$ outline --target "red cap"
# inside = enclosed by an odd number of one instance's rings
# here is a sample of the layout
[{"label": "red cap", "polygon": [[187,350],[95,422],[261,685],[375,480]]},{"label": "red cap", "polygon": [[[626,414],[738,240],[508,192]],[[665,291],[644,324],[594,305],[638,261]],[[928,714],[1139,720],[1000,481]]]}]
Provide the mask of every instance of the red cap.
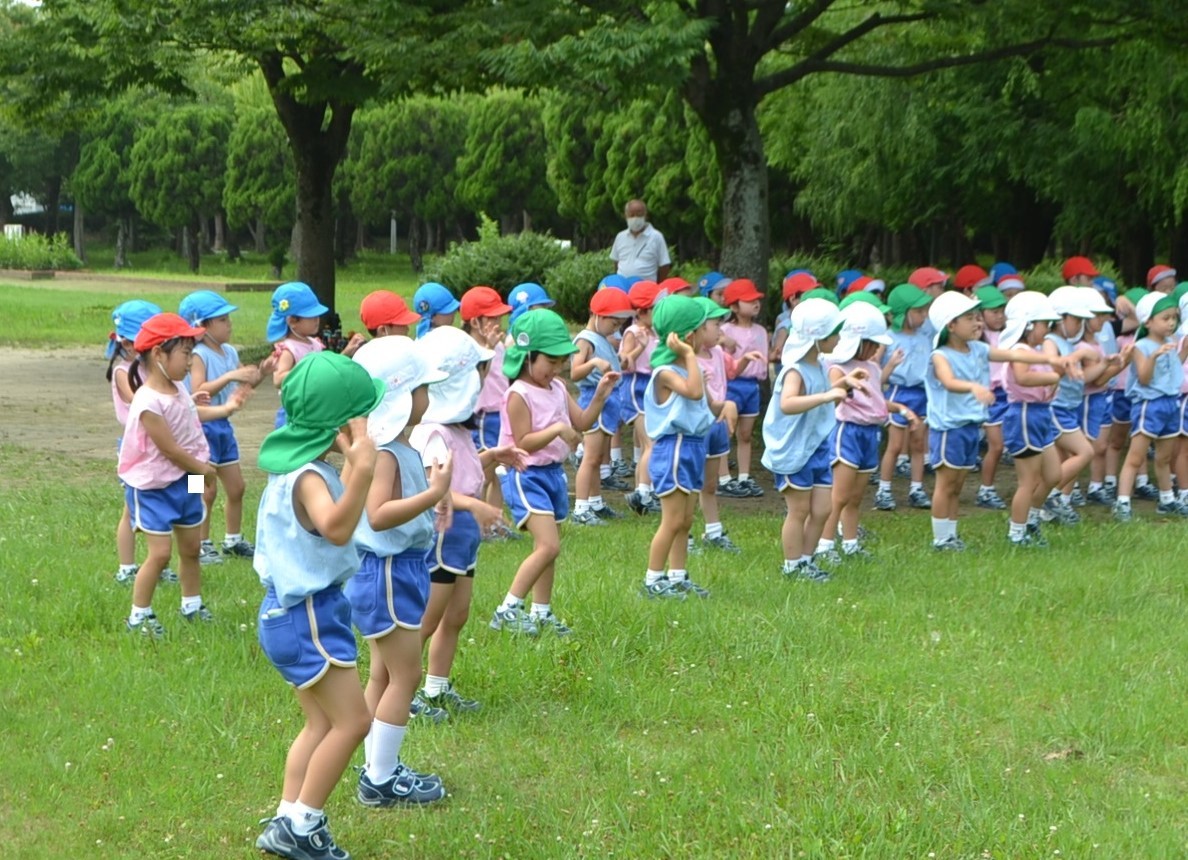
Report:
[{"label": "red cap", "polygon": [[812,275],[806,272],[799,272],[784,278],[782,294],[785,301],[808,292],[821,286],[818,280]]},{"label": "red cap", "polygon": [[1164,265],[1156,265],[1149,269],[1147,275],[1146,282],[1148,289],[1153,288],[1154,284],[1166,278],[1175,278],[1177,273],[1174,268]]},{"label": "red cap", "polygon": [[655,281],[641,280],[632,285],[629,289],[628,294],[632,307],[637,310],[644,310],[652,307],[660,290],[659,286]]},{"label": "red cap", "polygon": [[670,277],[659,283],[659,289],[665,292],[666,295],[672,295],[685,290],[689,290],[693,287],[689,282],[679,277]]},{"label": "red cap", "polygon": [[755,301],[763,299],[763,295],[751,280],[743,278],[734,280],[725,288],[723,298],[724,305],[728,307],[736,303],[744,301]]},{"label": "red cap", "polygon": [[853,280],[845,292],[846,296],[866,291],[867,286],[873,282],[873,279],[864,275]]},{"label": "red cap", "polygon": [[908,281],[911,284],[921,289],[927,289],[928,287],[946,283],[949,277],[946,273],[938,269],[931,267],[921,267],[912,272],[909,276]]},{"label": "red cap", "polygon": [[409,326],[420,322],[420,316],[410,310],[404,300],[396,294],[386,290],[379,290],[368,294],[362,301],[360,307],[360,317],[364,327],[370,331],[378,329],[381,325],[396,325]]},{"label": "red cap", "polygon": [[1008,273],[999,277],[996,286],[1002,291],[1014,289],[1017,290],[1023,290],[1027,287],[1021,275],[1017,273]]},{"label": "red cap", "polygon": [[1089,258],[1082,256],[1076,256],[1068,258],[1062,268],[1062,274],[1063,280],[1067,283],[1071,281],[1074,277],[1081,276],[1096,277],[1100,274]]},{"label": "red cap", "polygon": [[626,317],[632,315],[633,307],[627,293],[617,289],[602,289],[595,292],[591,298],[589,306],[592,314],[605,317]]},{"label": "red cap", "polygon": [[198,339],[204,337],[205,327],[191,327],[180,315],[173,313],[159,313],[145,321],[134,341],[134,347],[137,352],[146,352],[172,339],[181,337]]},{"label": "red cap", "polygon": [[497,291],[488,286],[475,286],[463,294],[460,301],[460,313],[462,320],[467,322],[480,317],[499,317],[511,313],[511,307],[503,302]]},{"label": "red cap", "polygon": [[954,285],[956,289],[963,291],[969,291],[977,287],[989,284],[990,280],[988,272],[978,265],[969,264],[958,269],[954,276]]}]

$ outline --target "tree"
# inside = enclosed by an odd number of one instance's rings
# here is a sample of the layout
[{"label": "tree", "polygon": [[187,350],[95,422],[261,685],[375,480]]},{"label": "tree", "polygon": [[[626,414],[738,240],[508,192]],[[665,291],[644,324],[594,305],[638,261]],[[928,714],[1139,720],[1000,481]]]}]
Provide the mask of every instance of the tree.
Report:
[{"label": "tree", "polygon": [[222,202],[230,227],[250,227],[256,242],[256,251],[266,252],[265,230],[270,230],[287,235],[293,224],[295,208],[294,173],[291,154],[284,142],[284,135],[275,111],[270,106],[241,103],[237,105],[234,123],[227,144],[226,171]]}]

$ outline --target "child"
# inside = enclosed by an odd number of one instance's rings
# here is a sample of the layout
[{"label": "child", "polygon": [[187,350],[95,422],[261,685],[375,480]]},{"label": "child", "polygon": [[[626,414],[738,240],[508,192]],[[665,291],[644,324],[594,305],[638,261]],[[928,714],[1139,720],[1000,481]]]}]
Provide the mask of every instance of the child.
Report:
[{"label": "child", "polygon": [[[492,362],[494,353],[460,329],[445,327],[432,330],[419,341],[424,355],[434,356],[436,368],[448,375],[446,380],[429,388],[429,404],[420,423],[410,432],[409,443],[420,452],[427,469],[448,458],[453,463],[450,498],[453,514],[449,528],[438,534],[426,557],[430,581],[428,602],[421,625],[422,646],[428,641],[428,667],[423,690],[417,695],[427,706],[451,712],[478,711],[479,703],[458,694],[449,679],[461,631],[468,619],[481,536],[504,524],[501,509],[481,500],[485,466],[497,462],[523,466],[524,452],[492,445],[479,453],[468,428],[483,386],[480,369]],[[470,293],[463,295],[462,304],[465,319]]]},{"label": "child", "polygon": [[708,298],[721,306],[725,307],[724,296],[725,289],[732,283],[732,279],[716,271],[711,271],[700,278],[697,285],[700,296]]},{"label": "child", "polygon": [[782,284],[782,309],[774,324],[769,360],[774,365],[777,375],[781,368],[780,363],[782,353],[788,334],[788,327],[791,310],[796,306],[805,294],[821,288],[820,283],[810,271],[803,269],[794,269],[786,275]]},{"label": "child", "polygon": [[[727,398],[736,405],[738,416],[736,436],[739,474],[736,483],[723,485],[719,491],[725,495],[757,497],[763,495],[763,491],[750,475],[753,430],[760,411],[760,382],[766,380],[768,375],[767,360],[751,361],[728,382]],[[768,356],[769,344],[767,331],[755,321],[760,313],[763,295],[749,279],[736,279],[724,290],[724,302],[731,312],[730,321],[722,324],[723,346],[736,362],[740,362],[745,354],[758,352],[763,357]]]},{"label": "child", "polygon": [[687,575],[688,538],[699,490],[703,486],[707,435],[714,421],[696,352],[719,338],[718,323],[710,320],[707,305],[685,296],[666,296],[654,307],[653,324],[660,342],[653,354],[653,373],[644,397],[644,418],[648,435],[654,440],[649,467],[650,479],[661,502],[661,520],[650,546],[643,590],[645,597],[684,599],[690,594],[705,598],[710,592],[692,582]]},{"label": "child", "polygon": [[818,543],[831,508],[832,480],[828,439],[835,423],[833,405],[848,396],[848,391],[865,389],[865,371],[860,368],[842,376],[836,383],[828,382],[818,356],[834,347],[843,322],[839,308],[827,300],[805,298],[790,314],[790,331],[782,359],[782,370],[776,379],[762,426],[765,449],[761,463],[773,473],[775,489],[784,497],[786,512],[781,534],[784,557],[783,575],[820,583],[829,582],[830,574],[813,563],[812,550]]},{"label": "child", "polygon": [[511,290],[508,297],[508,304],[512,308],[508,323],[512,324],[522,315],[528,311],[537,308],[552,308],[556,303],[539,284],[529,282],[518,285]]},{"label": "child", "polygon": [[[925,379],[928,369],[931,344],[929,338],[921,329],[928,320],[928,308],[933,298],[913,284],[902,284],[892,289],[887,301],[892,310],[892,344],[888,346],[883,355],[882,385],[889,388],[886,399],[889,403],[900,403],[922,421],[926,418],[927,402]],[[892,477],[905,469],[910,476],[909,504],[915,508],[928,508],[932,503],[923,488],[925,446],[927,441],[926,426],[921,423],[912,430],[903,413],[893,412],[890,416],[886,449],[881,463],[879,485],[874,500],[875,509],[887,511],[895,510],[896,504],[891,492]]]},{"label": "child", "polygon": [[413,297],[413,306],[420,317],[417,327],[417,337],[423,336],[432,328],[454,325],[456,314],[461,305],[448,288],[438,283],[428,282],[418,287]]},{"label": "child", "polygon": [[[192,393],[207,392],[212,407],[225,404],[241,384],[254,388],[259,384],[264,373],[271,373],[276,358],[270,355],[260,366],[240,364],[238,351],[229,343],[233,329],[228,315],[238,309],[214,291],[198,291],[185,296],[179,306],[179,315],[193,326],[204,328],[205,333],[195,346],[187,388]],[[221,563],[223,555],[251,558],[255,548],[242,536],[242,509],[245,486],[239,463],[239,450],[233,426],[226,417],[203,423],[202,428],[211,452],[211,462],[217,473],[217,480],[206,481],[204,501],[208,515],[200,529],[201,540],[199,561],[203,564]],[[210,517],[220,480],[226,493],[225,510],[225,534],[220,554],[210,539]]]},{"label": "child", "polygon": [[[617,376],[622,372],[618,353],[608,338],[633,312],[628,294],[617,289],[603,289],[595,292],[589,301],[590,315],[586,326],[574,339],[577,351],[572,360],[570,377],[579,387],[578,406],[584,410],[592,403],[603,374],[613,372]],[[611,477],[610,465],[601,465],[612,437],[620,425],[619,397],[611,395],[597,416],[593,425],[582,437],[585,451],[575,478],[575,507],[572,522],[578,525],[601,526],[604,521],[621,516],[603,502],[599,488],[602,482]]]},{"label": "child", "polygon": [[628,295],[635,313],[634,322],[625,330],[620,348],[620,360],[627,377],[620,387],[623,402],[622,419],[633,430],[636,488],[626,496],[627,505],[637,514],[659,513],[662,508],[654,493],[649,474],[649,463],[652,441],[646,432],[644,421],[637,420],[643,412],[645,391],[652,375],[651,358],[658,342],[652,323],[653,309],[659,288],[655,282],[641,281],[631,286]]},{"label": "child", "polygon": [[359,779],[357,794],[360,803],[371,807],[432,803],[446,796],[440,780],[434,776],[416,774],[401,763],[400,752],[410,716],[410,707],[420,681],[421,627],[430,585],[425,555],[434,542],[434,510],[449,492],[451,469],[450,457],[433,461],[427,471],[418,452],[399,439],[406,427],[418,423],[428,404],[427,386],[442,381],[446,374],[432,367],[427,354],[406,337],[391,336],[372,340],[360,348],[353,359],[385,387],[382,401],[368,416],[367,433],[378,447],[373,479],[353,540],[361,555],[358,571],[346,584],[345,593],[351,608],[351,620],[369,646],[371,669],[364,693],[373,721],[365,743],[366,766]]},{"label": "child", "polygon": [[[535,635],[544,627],[563,637],[572,631],[551,611],[551,598],[560,546],[558,524],[568,516],[568,495],[563,463],[571,449],[580,441],[580,433],[592,427],[619,379],[617,371],[604,372],[586,409],[580,408],[558,376],[569,357],[577,351],[562,318],[549,309],[528,310],[512,324],[511,341],[504,358],[503,371],[511,382],[501,414],[501,446],[513,446],[527,452],[526,466],[508,471],[502,480],[504,493],[515,527],[529,531],[534,541],[533,551],[519,566],[506,598],[495,611],[489,624],[493,629]],[[524,599],[530,590],[534,593],[531,614],[524,612]]]},{"label": "child", "polygon": [[[982,460],[981,483],[975,497],[976,506],[992,510],[1005,510],[1007,506],[996,489],[996,473],[1004,452],[1002,425],[1007,406],[1006,392],[1003,383],[1005,363],[996,361],[990,361],[990,389],[996,401],[989,406],[987,419],[983,426],[986,443],[986,451]],[[997,348],[1000,335],[1005,325],[1005,308],[1007,301],[1001,290],[994,286],[984,286],[976,289],[973,297],[978,301],[982,316],[982,337],[993,350]]]},{"label": "child", "polygon": [[[1111,509],[1116,503],[1119,471],[1125,456],[1131,432],[1132,401],[1130,396],[1132,368],[1128,360],[1115,378],[1112,399],[1112,423],[1107,444],[1104,488],[1111,500]],[[1127,348],[1133,346],[1138,323],[1135,311],[1137,303],[1149,293],[1140,287],[1125,292],[1117,301],[1116,308],[1118,326],[1116,338],[1119,353],[1127,353]],[[1136,476],[1133,495],[1141,499],[1153,500],[1158,498],[1158,490],[1150,484],[1147,469],[1143,467]]]},{"label": "child", "polygon": [[410,326],[419,322],[419,315],[410,310],[401,297],[387,290],[378,290],[367,295],[362,301],[360,307],[360,319],[372,338],[392,335],[407,336]]},{"label": "child", "polygon": [[[114,331],[109,334],[106,356],[109,361],[106,377],[110,385],[116,419],[121,429],[121,436],[117,438],[117,458],[122,444],[122,432],[127,422],[129,407],[134,394],[128,379],[128,370],[136,356],[134,341],[144,322],[162,311],[158,306],[143,300],[129,300],[116,307],[112,313]],[[139,566],[135,562],[135,535],[132,529],[130,511],[125,503],[117,528],[117,550],[119,567],[114,578],[119,585],[130,585],[134,580]],[[162,570],[160,577],[161,582],[177,582],[177,574],[167,567]]]},{"label": "child", "polygon": [[[285,766],[281,799],[275,814],[256,841],[257,848],[285,857],[346,857],[329,833],[323,807],[369,727],[368,711],[356,669],[357,648],[350,624],[350,606],[341,587],[360,567],[353,535],[363,513],[378,455],[366,431],[365,416],[382,401],[385,384],[372,379],[361,366],[340,355],[323,352],[297,364],[281,387],[281,398],[290,421],[267,436],[261,446],[258,466],[270,475],[259,504],[256,552],[252,562],[266,591],[258,615],[258,637],[262,652],[294,689],[306,722],[290,747]],[[323,459],[333,449],[346,458],[341,475]]]},{"label": "child", "polygon": [[[177,314],[161,313],[146,320],[133,344],[138,354],[128,373],[133,395],[119,457],[119,470],[134,528],[147,534],[148,555],[134,578],[132,607],[125,629],[156,638],[165,633],[150,605],[157,582],[171,555],[173,535],[177,539],[182,597],[181,614],[185,620],[213,621],[200,596],[199,527],[206,516],[201,493],[189,493],[189,475],[215,476],[197,407],[184,387],[178,384],[188,372],[195,339],[203,337],[204,329],[191,327]],[[227,417],[237,409],[242,400],[234,399],[205,413],[210,417]]]},{"label": "child", "polygon": [[1177,300],[1169,294],[1152,292],[1141,298],[1134,307],[1139,326],[1134,344],[1129,353],[1132,364],[1127,394],[1131,401],[1131,430],[1130,445],[1119,477],[1118,496],[1113,515],[1119,522],[1129,522],[1132,518],[1130,498],[1138,473],[1146,473],[1148,449],[1154,444],[1154,466],[1158,492],[1157,513],[1188,516],[1188,509],[1179,505],[1172,490],[1170,464],[1180,426],[1178,400],[1184,377],[1183,362],[1188,359],[1188,341],[1179,346],[1175,338],[1179,310]]},{"label": "child", "polygon": [[[285,378],[298,362],[309,355],[324,350],[326,346],[317,338],[322,314],[328,313],[329,309],[320,303],[310,287],[302,282],[289,282],[276,288],[271,298],[272,312],[267,324],[267,340],[274,345],[275,365],[272,374],[273,385],[279,390]],[[286,420],[284,406],[277,410],[274,428],[282,427]]]},{"label": "child", "polygon": [[1107,489],[1104,484],[1109,437],[1113,418],[1112,405],[1113,387],[1118,376],[1126,370],[1110,320],[1114,311],[1098,287],[1079,287],[1085,307],[1094,314],[1087,322],[1083,339],[1086,344],[1100,353],[1104,361],[1096,378],[1086,378],[1086,397],[1082,428],[1091,441],[1093,452],[1088,489],[1084,500],[1113,508],[1113,489]]},{"label": "child", "polygon": [[[837,563],[845,557],[869,557],[870,553],[859,545],[859,522],[863,497],[867,482],[863,476],[873,474],[878,465],[878,450],[883,428],[891,408],[903,415],[912,428],[919,420],[904,404],[887,404],[880,386],[868,385],[839,401],[836,408],[836,423],[827,442],[832,470],[831,510],[813,556],[814,562]],[[881,372],[878,361],[879,351],[891,343],[885,316],[876,306],[864,301],[851,301],[840,309],[843,324],[838,341],[829,356],[828,381],[834,387],[854,371],[860,370],[870,379],[876,379]],[[836,554],[834,537],[840,524],[842,554]]]}]

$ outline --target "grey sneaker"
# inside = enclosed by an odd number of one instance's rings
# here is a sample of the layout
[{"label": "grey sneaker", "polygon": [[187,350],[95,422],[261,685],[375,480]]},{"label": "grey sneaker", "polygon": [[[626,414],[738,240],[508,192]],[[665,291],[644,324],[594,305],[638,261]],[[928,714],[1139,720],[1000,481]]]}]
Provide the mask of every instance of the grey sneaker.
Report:
[{"label": "grey sneaker", "polygon": [[158,639],[164,636],[165,632],[165,628],[160,623],[155,614],[151,613],[134,624],[130,619],[125,619],[125,627],[128,632],[137,632],[146,637],[154,639]]},{"label": "grey sneaker", "polygon": [[703,535],[701,539],[701,545],[716,549],[733,554],[739,554],[743,551],[724,533],[712,538]]},{"label": "grey sneaker", "polygon": [[1051,521],[1064,525],[1074,525],[1080,522],[1080,516],[1071,506],[1066,504],[1057,496],[1051,496],[1045,501],[1043,509],[1051,515]]},{"label": "grey sneaker", "polygon": [[820,564],[836,566],[842,563],[842,558],[835,548],[825,551],[815,552],[812,557],[814,564]]},{"label": "grey sneaker", "polygon": [[910,478],[911,470],[910,459],[901,462],[897,462],[894,469],[894,475],[897,477],[906,478]]},{"label": "grey sneaker", "polygon": [[1102,488],[1088,491],[1085,496],[1087,501],[1101,506],[1112,507],[1116,500],[1113,494],[1107,486]]},{"label": "grey sneaker", "polygon": [[211,541],[203,541],[200,546],[199,559],[199,563],[205,566],[222,564],[224,559]]},{"label": "grey sneaker", "polygon": [[650,599],[660,599],[685,600],[687,596],[685,592],[675,589],[672,582],[666,578],[662,578],[651,584],[644,584],[641,588],[641,594]]},{"label": "grey sneaker", "polygon": [[995,488],[979,489],[976,496],[975,501],[976,506],[989,509],[998,510],[1003,510],[1007,508],[1005,501],[1000,497]]},{"label": "grey sneaker", "polygon": [[700,598],[708,598],[710,594],[709,590],[703,587],[698,585],[691,580],[687,578],[683,580],[671,582],[671,589],[689,596]]},{"label": "grey sneaker", "polygon": [[1135,486],[1132,495],[1136,498],[1146,500],[1158,500],[1159,496],[1159,492],[1156,485],[1149,483],[1139,486]]},{"label": "grey sneaker", "polygon": [[1188,517],[1188,508],[1176,499],[1171,502],[1167,503],[1160,502],[1156,508],[1156,513],[1160,515],[1171,516],[1181,516]]},{"label": "grey sneaker", "polygon": [[636,514],[642,516],[649,512],[646,496],[637,490],[634,490],[624,496],[625,501],[629,509]]},{"label": "grey sneaker", "polygon": [[350,855],[335,844],[327,826],[326,817],[322,818],[317,828],[308,835],[300,836],[293,831],[292,822],[286,817],[282,816],[271,820],[256,841],[256,847],[260,850],[292,860],[350,860]]},{"label": "grey sneaker", "polygon": [[566,637],[572,634],[573,631],[554,614],[550,612],[546,614],[531,614],[530,618],[541,632],[550,631],[560,637]]},{"label": "grey sneaker", "polygon": [[1078,486],[1072,491],[1070,498],[1070,502],[1073,507],[1085,507],[1087,503],[1086,496]]},{"label": "grey sneaker", "polygon": [[449,713],[443,708],[430,703],[425,698],[419,689],[414,695],[409,707],[410,719],[421,723],[440,724],[448,721],[450,717]]},{"label": "grey sneaker", "polygon": [[932,545],[933,549],[937,551],[948,552],[961,552],[966,549],[966,545],[963,541],[956,537],[951,537],[939,542],[934,541]]},{"label": "grey sneaker", "polygon": [[635,463],[625,458],[612,461],[611,467],[613,476],[620,478],[625,478],[629,479],[633,477],[635,472]]},{"label": "grey sneaker", "polygon": [[602,520],[613,520],[622,519],[623,515],[612,509],[604,503],[598,507],[592,509],[596,517]]},{"label": "grey sneaker", "polygon": [[462,697],[450,683],[444,691],[434,696],[428,695],[423,689],[418,693],[418,697],[429,706],[442,709],[448,712],[476,712],[481,710],[481,703],[476,700]]},{"label": "grey sneaker", "polygon": [[602,489],[614,491],[623,492],[630,490],[631,486],[626,479],[613,474],[605,478],[600,478],[600,485]]},{"label": "grey sneaker", "polygon": [[758,484],[753,477],[748,476],[746,480],[738,482],[747,492],[750,497],[760,497],[764,495],[764,491]]},{"label": "grey sneaker", "polygon": [[1037,523],[1028,523],[1026,526],[1026,534],[1034,546],[1041,547],[1048,547],[1049,543],[1042,533],[1041,526]]},{"label": "grey sneaker", "polygon": [[931,508],[931,500],[927,493],[922,489],[915,489],[910,491],[908,496],[909,504],[912,508]]},{"label": "grey sneaker", "polygon": [[1026,532],[1021,538],[1008,537],[1008,542],[1012,548],[1025,549],[1043,549],[1049,546],[1047,540],[1036,534]]},{"label": "grey sneaker", "polygon": [[891,493],[880,491],[874,495],[874,508],[878,510],[887,511],[894,511],[896,508],[896,503]]},{"label": "grey sneaker", "polygon": [[593,509],[588,509],[579,513],[575,513],[570,517],[570,521],[575,525],[590,526],[599,526],[603,525],[603,521]]},{"label": "grey sneaker", "polygon": [[751,495],[749,490],[739,482],[733,478],[725,483],[719,483],[715,491],[717,495],[733,498],[749,498]]},{"label": "grey sneaker", "polygon": [[539,629],[522,607],[513,607],[496,609],[489,624],[493,630],[505,630],[512,633],[534,636],[538,635]]},{"label": "grey sneaker", "polygon": [[688,556],[700,556],[704,554],[704,549],[700,543],[696,542],[691,534],[687,539],[687,545],[686,547]]},{"label": "grey sneaker", "polygon": [[225,556],[245,558],[254,558],[254,545],[245,540],[241,539],[231,544],[224,542],[221,548],[221,552]]},{"label": "grey sneaker", "polygon": [[180,617],[189,622],[198,621],[208,622],[213,622],[214,618],[212,613],[203,604],[189,613],[179,610]]},{"label": "grey sneaker", "polygon": [[822,584],[831,581],[831,575],[826,571],[820,568],[815,563],[804,561],[798,561],[791,570],[782,571],[783,575],[791,579]]},{"label": "grey sneaker", "polygon": [[132,585],[135,581],[136,575],[138,571],[137,569],[126,571],[119,568],[113,578],[115,582],[120,585]]},{"label": "grey sneaker", "polygon": [[375,808],[381,808],[402,805],[424,805],[442,800],[446,795],[446,791],[439,778],[424,779],[401,763],[389,779],[378,784],[371,781],[365,770],[360,775],[357,790],[357,799],[363,805]]},{"label": "grey sneaker", "polygon": [[856,549],[850,550],[843,549],[841,554],[843,559],[859,561],[868,561],[875,558],[874,554],[860,545]]},{"label": "grey sneaker", "polygon": [[179,578],[177,573],[168,567],[166,567],[161,572],[158,579],[159,583],[171,584],[175,584],[179,582]]}]

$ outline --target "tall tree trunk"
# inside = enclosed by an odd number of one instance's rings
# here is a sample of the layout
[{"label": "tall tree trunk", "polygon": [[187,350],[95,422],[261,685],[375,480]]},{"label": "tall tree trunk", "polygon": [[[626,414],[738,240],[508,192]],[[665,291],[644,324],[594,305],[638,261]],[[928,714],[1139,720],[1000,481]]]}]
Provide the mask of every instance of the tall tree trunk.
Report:
[{"label": "tall tree trunk", "polygon": [[355,251],[356,255],[366,250],[367,236],[367,231],[366,226],[361,219],[356,222],[356,232]]},{"label": "tall tree trunk", "polygon": [[4,187],[0,187],[0,228],[8,223],[14,215],[9,190]]},{"label": "tall tree trunk", "polygon": [[408,235],[408,245],[411,265],[414,271],[419,274],[423,271],[423,260],[421,250],[421,220],[414,215],[410,220],[410,225]]},{"label": "tall tree trunk", "polygon": [[128,226],[127,233],[127,253],[135,253],[138,247],[137,240],[137,222],[134,214],[127,217]]},{"label": "tall tree trunk", "polygon": [[62,176],[53,176],[47,181],[46,190],[46,236],[55,236],[60,230],[60,205],[62,181]]},{"label": "tall tree trunk", "polygon": [[214,217],[214,233],[212,247],[212,251],[217,253],[225,250],[226,246],[226,234],[225,217],[222,211],[217,211]]},{"label": "tall tree trunk", "polygon": [[128,267],[127,251],[128,251],[128,242],[130,231],[129,223],[130,219],[126,217],[120,217],[118,221],[115,251],[114,267],[117,269],[123,269]]},{"label": "tall tree trunk", "polygon": [[82,262],[86,263],[86,253],[84,236],[85,226],[85,213],[81,204],[76,199],[73,206],[73,245],[75,254]]},{"label": "tall tree trunk", "polygon": [[224,242],[227,258],[230,261],[240,261],[242,254],[237,233],[234,229],[225,229]]},{"label": "tall tree trunk", "polygon": [[197,222],[197,228],[195,232],[199,239],[198,246],[200,252],[213,249],[213,233],[210,219],[199,216]]},{"label": "tall tree trunk", "polygon": [[187,241],[187,253],[186,257],[188,266],[191,272],[198,273],[200,266],[201,244],[201,219],[195,216],[188,226],[184,228]]}]

